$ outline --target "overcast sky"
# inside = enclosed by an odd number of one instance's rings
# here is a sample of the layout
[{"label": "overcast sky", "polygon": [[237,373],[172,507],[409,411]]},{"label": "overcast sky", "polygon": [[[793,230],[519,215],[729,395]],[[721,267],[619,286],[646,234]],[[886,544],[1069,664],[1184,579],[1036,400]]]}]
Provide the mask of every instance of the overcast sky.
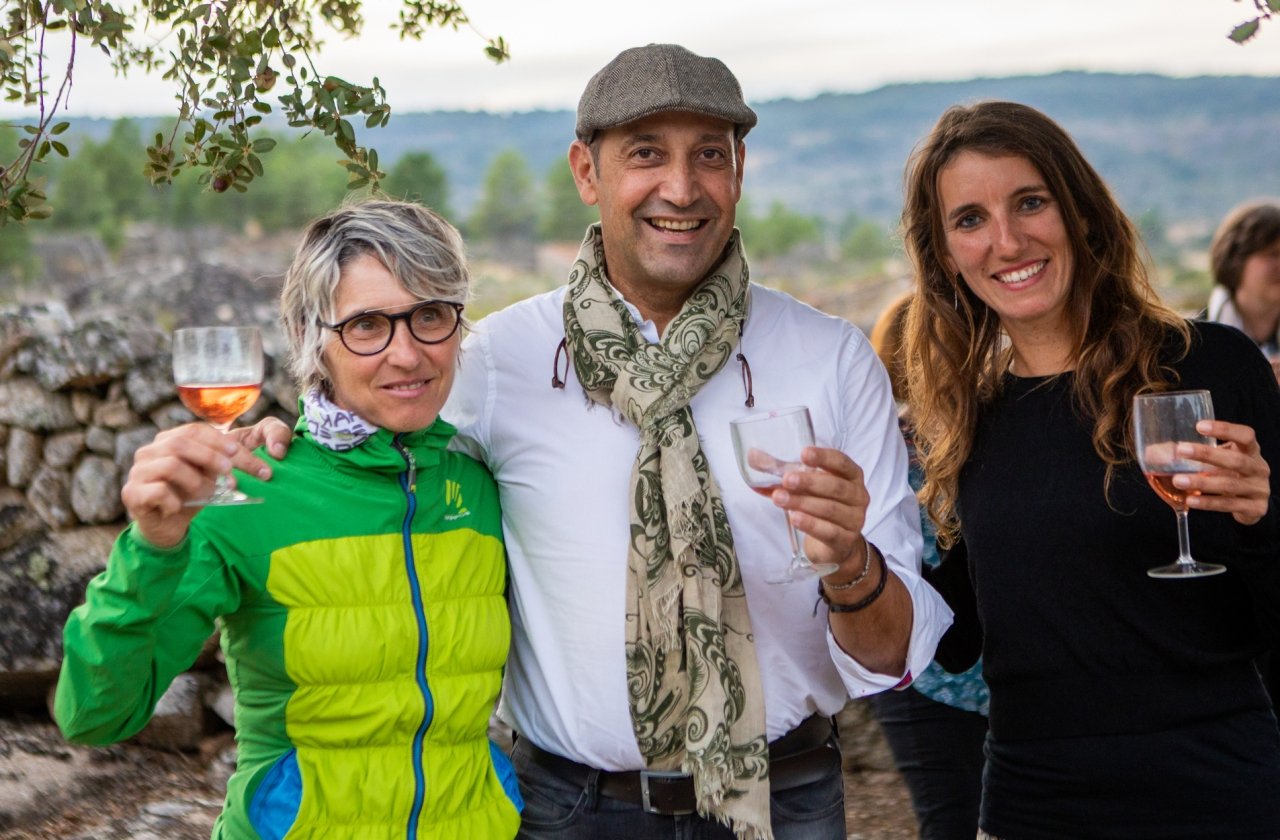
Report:
[{"label": "overcast sky", "polygon": [[[357,41],[330,34],[316,64],[325,71],[363,84],[378,75],[396,112],[448,109],[508,111],[573,108],[588,77],[622,49],[651,42],[678,42],[697,52],[722,58],[740,78],[748,101],[810,97],[825,92],[860,92],[896,82],[1047,73],[1064,69],[1192,75],[1280,75],[1280,20],[1269,22],[1251,44],[1241,47],[1225,38],[1233,26],[1253,15],[1251,0],[920,0],[899,3],[892,0],[649,0],[640,4],[593,0],[461,0],[477,31],[434,31],[422,42],[400,42],[388,28],[399,5],[395,0],[367,0],[367,27]],[[80,50],[67,115],[105,116],[167,114],[173,105],[173,89],[161,80],[135,76],[118,80],[92,51]],[[514,58],[496,66],[482,55],[483,37],[504,36]],[[66,46],[51,35],[50,56],[55,62]],[[22,112],[7,104],[0,115],[13,116]]]}]

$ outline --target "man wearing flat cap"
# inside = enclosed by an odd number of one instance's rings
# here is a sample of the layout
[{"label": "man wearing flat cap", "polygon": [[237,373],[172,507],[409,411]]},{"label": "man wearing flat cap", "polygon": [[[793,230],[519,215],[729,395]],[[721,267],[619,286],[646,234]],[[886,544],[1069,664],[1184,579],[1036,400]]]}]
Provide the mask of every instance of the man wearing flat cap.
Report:
[{"label": "man wearing flat cap", "polygon": [[[500,715],[517,733],[515,760],[525,803],[522,838],[845,838],[840,758],[830,719],[850,697],[905,686],[930,660],[951,613],[919,576],[919,520],[888,378],[865,338],[852,326],[748,280],[747,256],[734,222],[743,176],[746,136],[758,119],[726,65],[673,44],[626,49],[591,79],[581,97],[569,159],[582,201],[599,207],[600,223],[589,227],[567,285],[484,318],[470,338],[445,415],[493,471],[500,487],[511,576],[513,643]],[[739,476],[728,424],[738,416],[798,405],[809,406],[818,444],[770,495],[753,492]],[[766,583],[791,557],[782,509],[800,530],[810,559],[839,566],[826,577],[779,585]]]},{"label": "man wearing flat cap", "polygon": [[[517,733],[514,758],[525,803],[520,836],[532,840],[618,840],[678,837],[733,840],[843,840],[845,834],[840,755],[830,719],[849,698],[905,686],[928,664],[952,613],[919,576],[920,522],[887,373],[859,330],[748,279],[747,259],[733,220],[742,185],[746,135],[757,121],[726,65],[672,44],[625,50],[592,78],[581,98],[569,160],[583,202],[600,207],[600,222],[589,227],[566,286],[487,316],[468,339],[444,416],[459,428],[456,440],[488,464],[499,484],[509,567],[512,644],[499,714]],[[729,421],[790,406],[808,406],[818,444],[770,492],[756,493],[739,476]],[[809,559],[836,569],[820,579],[773,585],[791,555],[783,514],[800,530]]]}]

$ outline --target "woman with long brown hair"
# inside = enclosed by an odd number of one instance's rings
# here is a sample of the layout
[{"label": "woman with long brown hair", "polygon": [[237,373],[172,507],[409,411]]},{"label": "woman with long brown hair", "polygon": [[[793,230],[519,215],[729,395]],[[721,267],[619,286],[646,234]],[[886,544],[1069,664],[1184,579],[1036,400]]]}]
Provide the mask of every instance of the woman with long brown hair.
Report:
[{"label": "woman with long brown hair", "polygon": [[[1280,393],[1265,361],[1244,335],[1216,325],[1190,323],[1162,304],[1150,283],[1136,230],[1068,134],[1045,114],[1016,103],[992,102],[948,109],[909,161],[903,232],[917,278],[906,341],[910,399],[926,479],[922,498],[948,554],[934,580],[957,612],[957,623],[940,648],[939,659],[950,668],[966,667],[981,653],[992,700],[980,827],[1003,838],[1276,838],[1280,833],[1280,732],[1252,660],[1265,633],[1274,634],[1280,581],[1280,514],[1271,500],[1279,486],[1265,458],[1280,452]],[[1191,530],[1197,558],[1227,565],[1227,574],[1181,581],[1153,580],[1145,570],[1178,554],[1173,515],[1144,481],[1130,445],[1132,397],[1143,392],[1208,388],[1218,417],[1198,428],[1220,445],[1192,445],[1184,454],[1207,468],[1175,479],[1191,499]]]}]

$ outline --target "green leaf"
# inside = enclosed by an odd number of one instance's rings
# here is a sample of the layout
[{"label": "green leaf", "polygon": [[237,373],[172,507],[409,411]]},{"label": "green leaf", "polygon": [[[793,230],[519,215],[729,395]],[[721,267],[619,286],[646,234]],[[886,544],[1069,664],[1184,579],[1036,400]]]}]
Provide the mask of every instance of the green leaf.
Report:
[{"label": "green leaf", "polygon": [[62,143],[58,141],[51,141],[51,145],[54,151],[62,157],[65,158],[69,157],[69,153],[67,147]]},{"label": "green leaf", "polygon": [[1258,30],[1260,22],[1257,18],[1253,20],[1236,26],[1232,31],[1228,37],[1233,41],[1239,44],[1242,44],[1249,40]]},{"label": "green leaf", "polygon": [[252,142],[252,148],[255,153],[265,153],[271,151],[277,144],[277,140],[270,138],[260,138]]},{"label": "green leaf", "polygon": [[1280,0],[1267,0],[1267,5],[1270,11],[1277,13],[1280,13]]},{"label": "green leaf", "polygon": [[62,122],[55,125],[50,129],[49,133],[54,136],[62,134],[69,128],[70,124],[69,122]]}]

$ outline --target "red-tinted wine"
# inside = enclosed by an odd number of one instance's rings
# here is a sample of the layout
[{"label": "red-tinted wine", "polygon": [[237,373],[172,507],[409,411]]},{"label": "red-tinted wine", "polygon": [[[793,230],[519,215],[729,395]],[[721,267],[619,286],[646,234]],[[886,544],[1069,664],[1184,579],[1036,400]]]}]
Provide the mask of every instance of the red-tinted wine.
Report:
[{"label": "red-tinted wine", "polygon": [[261,389],[261,383],[235,385],[178,385],[179,399],[195,415],[218,427],[223,428],[227,426],[252,406],[259,396]]},{"label": "red-tinted wine", "polygon": [[1186,500],[1188,496],[1201,494],[1198,490],[1187,490],[1177,487],[1173,483],[1173,477],[1179,473],[1145,473],[1150,485],[1160,497],[1176,510],[1187,510]]}]

